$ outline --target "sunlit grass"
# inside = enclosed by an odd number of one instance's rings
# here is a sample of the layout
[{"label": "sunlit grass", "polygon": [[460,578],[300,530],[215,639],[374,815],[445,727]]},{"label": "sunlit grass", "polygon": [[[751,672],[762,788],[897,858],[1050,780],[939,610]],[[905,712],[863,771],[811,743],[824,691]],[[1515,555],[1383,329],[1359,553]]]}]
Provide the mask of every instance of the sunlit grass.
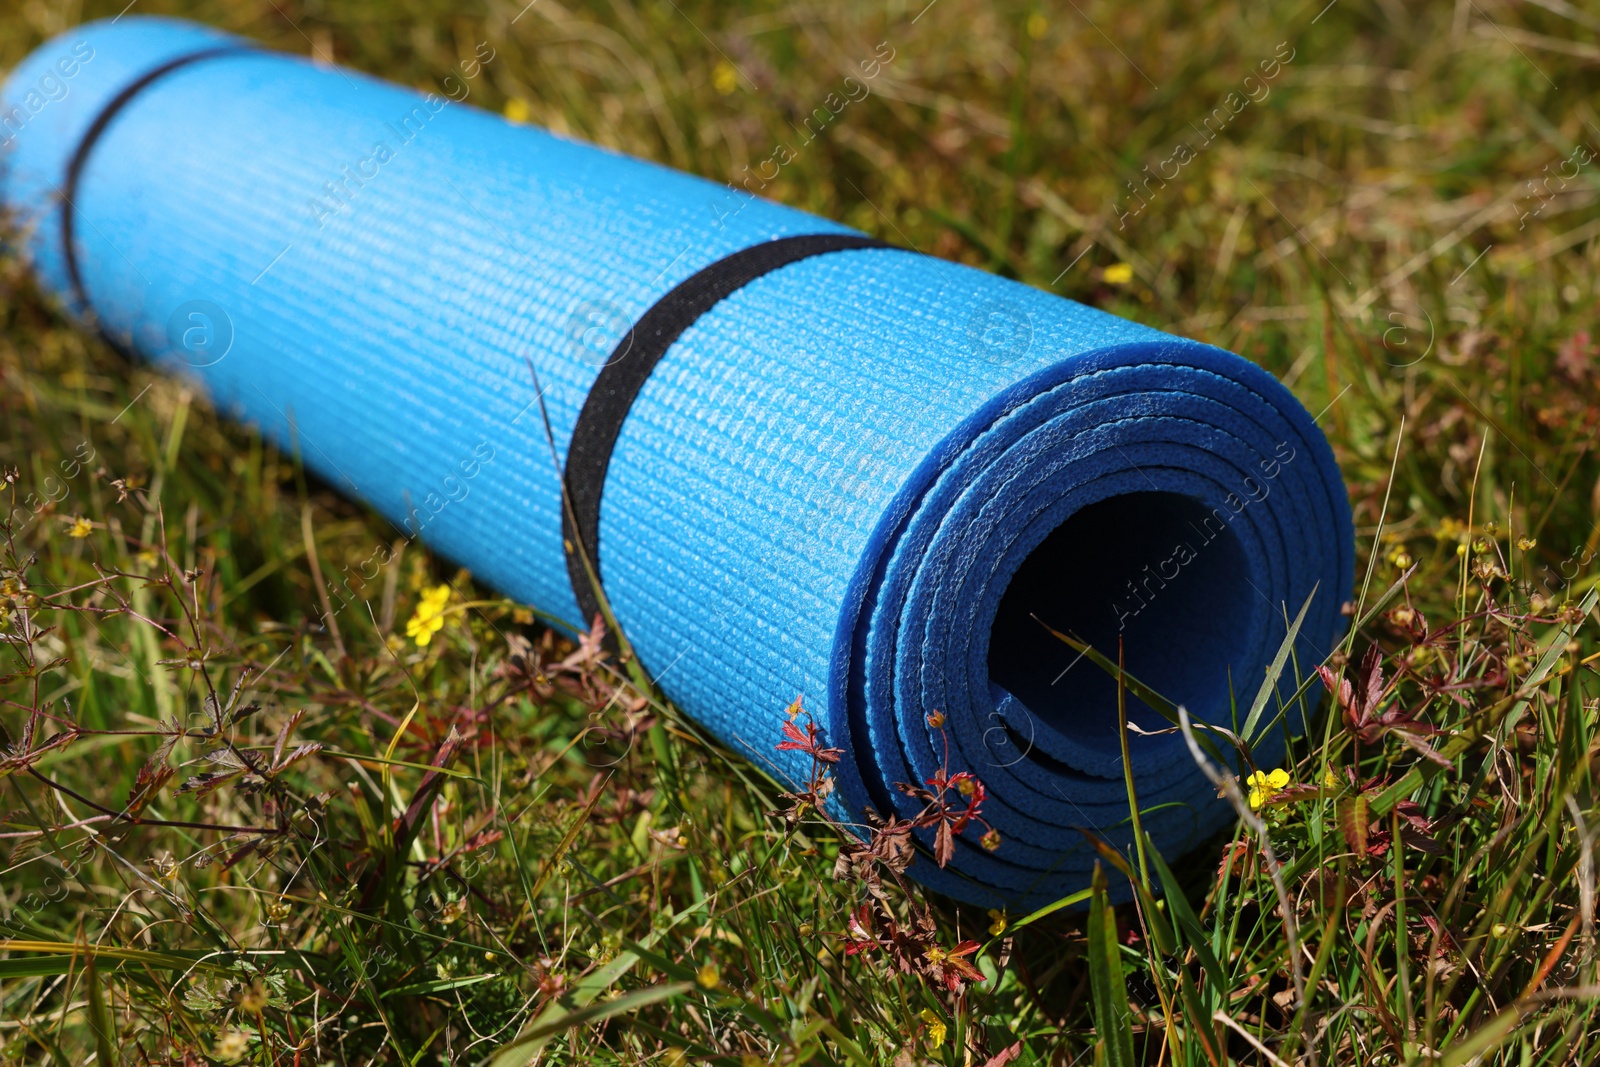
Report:
[{"label": "sunlit grass", "polygon": [[[1,557],[0,1050],[12,1062],[474,1063],[507,1046],[506,1063],[874,1063],[1588,1063],[1596,1057],[1594,908],[1595,580],[1600,527],[1595,300],[1597,166],[1577,150],[1600,148],[1594,18],[1564,5],[1010,4],[793,5],[348,3],[317,6],[213,0],[137,6],[181,14],[426,88],[490,49],[468,102],[737,185],[792,149],[761,194],[1249,356],[1284,378],[1330,435],[1350,487],[1360,537],[1354,635],[1329,664],[1285,663],[1325,713],[1283,766],[1229,784],[1242,814],[1237,831],[1192,857],[1106,854],[1102,876],[1135,896],[1116,909],[1095,893],[1031,917],[960,909],[869,871],[815,808],[715,746],[592,644],[571,645],[325,485],[173,380],[127,365],[52,310],[11,261],[0,294],[0,501],[8,510]],[[48,33],[122,7],[0,1],[0,57],[11,64]],[[849,75],[871,90],[820,128],[810,115]],[[949,983],[951,951],[984,977]],[[1234,91],[1251,102],[1205,124]]]}]

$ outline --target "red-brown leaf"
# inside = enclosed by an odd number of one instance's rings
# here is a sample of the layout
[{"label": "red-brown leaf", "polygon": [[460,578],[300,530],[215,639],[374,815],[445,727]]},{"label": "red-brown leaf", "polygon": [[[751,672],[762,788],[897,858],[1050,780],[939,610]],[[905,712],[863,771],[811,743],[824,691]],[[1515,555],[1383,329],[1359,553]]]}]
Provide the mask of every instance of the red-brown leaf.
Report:
[{"label": "red-brown leaf", "polygon": [[160,791],[175,774],[175,770],[164,762],[157,762],[153,759],[141,767],[130,793],[125,810],[126,815],[136,817],[153,801]]},{"label": "red-brown leaf", "polygon": [[1360,855],[1366,855],[1369,846],[1370,812],[1369,800],[1366,794],[1360,794],[1342,799],[1336,804],[1336,817],[1345,839],[1351,850]]},{"label": "red-brown leaf", "polygon": [[950,823],[941,820],[938,825],[935,842],[935,857],[938,864],[941,868],[945,867],[953,857],[954,852],[953,839]]},{"label": "red-brown leaf", "polygon": [[1400,838],[1403,843],[1422,852],[1432,855],[1444,855],[1447,851],[1443,845],[1431,836],[1419,831],[1408,825],[1402,825],[1400,829]]},{"label": "red-brown leaf", "polygon": [[1361,670],[1363,688],[1362,709],[1365,715],[1370,717],[1381,701],[1384,689],[1384,681],[1381,667],[1382,655],[1377,645],[1370,645],[1362,659]]},{"label": "red-brown leaf", "polygon": [[1019,1040],[988,1059],[981,1067],[1003,1067],[1019,1057],[1023,1049],[1023,1042]]},{"label": "red-brown leaf", "polygon": [[780,727],[787,740],[778,743],[776,747],[779,750],[809,751],[811,746],[810,739],[792,722],[784,722]]}]

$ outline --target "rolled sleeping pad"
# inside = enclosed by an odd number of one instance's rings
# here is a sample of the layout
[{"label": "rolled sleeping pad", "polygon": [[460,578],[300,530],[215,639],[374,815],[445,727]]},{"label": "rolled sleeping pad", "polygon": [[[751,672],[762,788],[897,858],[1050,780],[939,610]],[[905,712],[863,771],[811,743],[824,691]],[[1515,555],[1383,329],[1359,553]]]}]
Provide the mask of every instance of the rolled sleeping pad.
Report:
[{"label": "rolled sleeping pad", "polygon": [[[988,907],[1031,908],[1085,887],[1096,856],[1083,830],[1125,849],[1132,843],[1113,676],[1044,628],[1075,634],[1172,702],[1225,727],[1242,718],[1293,618],[1310,601],[1293,650],[1302,674],[1334,647],[1354,573],[1352,516],[1331,450],[1310,416],[1282,384],[1246,360],[716,184],[489,115],[462,102],[492,47],[429,95],[270,50],[196,24],[133,16],[81,26],[39,48],[12,73],[3,92],[0,193],[43,285],[116,346],[200,382],[219,408],[301,453],[307,466],[501,591],[579,630],[605,600],[642,664],[686,715],[786,784],[805,781],[811,757],[777,747],[785,706],[802,694],[828,745],[842,750],[831,801],[836,818],[864,826],[868,811],[912,818],[924,805],[896,788],[946,771],[976,774],[999,846],[969,825],[942,870],[925,851],[908,872],[933,890]],[[1217,832],[1232,816],[1165,717],[1131,699],[1129,749],[1145,830],[1172,857]],[[1294,708],[1256,740],[1255,763],[1271,767],[1302,720]]]}]

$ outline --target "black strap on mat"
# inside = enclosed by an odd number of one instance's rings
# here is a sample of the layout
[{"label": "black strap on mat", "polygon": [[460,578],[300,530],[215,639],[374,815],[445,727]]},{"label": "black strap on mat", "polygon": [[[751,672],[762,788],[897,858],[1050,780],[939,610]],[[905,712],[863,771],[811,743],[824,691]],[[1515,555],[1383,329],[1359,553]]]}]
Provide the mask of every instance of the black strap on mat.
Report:
[{"label": "black strap on mat", "polygon": [[[84,314],[92,314],[92,307],[83,280],[75,243],[75,219],[78,188],[85,165],[95,146],[112,121],[134,97],[150,85],[170,73],[206,59],[256,51],[246,46],[222,45],[178,56],[154,68],[127,85],[103,106],[80,140],[66,168],[62,193],[61,220],[62,252],[70,284]],[[102,335],[113,348],[123,352],[123,347],[101,330]]]},{"label": "black strap on mat", "polygon": [[842,234],[812,234],[779,238],[741,250],[712,263],[673,288],[648,309],[610,354],[590,389],[575,426],[565,465],[567,505],[563,510],[563,541],[570,582],[586,625],[602,610],[599,592],[599,524],[601,497],[611,456],[629,410],[657,363],[681,334],[720,301],[757,278],[790,263],[835,251],[895,247],[870,237]]}]

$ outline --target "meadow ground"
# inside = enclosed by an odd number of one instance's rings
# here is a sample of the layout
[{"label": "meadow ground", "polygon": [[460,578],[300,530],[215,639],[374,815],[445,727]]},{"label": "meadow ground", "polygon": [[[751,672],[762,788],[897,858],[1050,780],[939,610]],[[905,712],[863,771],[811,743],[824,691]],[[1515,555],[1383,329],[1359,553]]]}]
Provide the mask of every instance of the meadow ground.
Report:
[{"label": "meadow ground", "polygon": [[[381,0],[140,0],[137,11],[178,13],[427,89],[491,45],[469,102],[722,181],[776,170],[763,195],[1249,356],[1283,378],[1327,429],[1347,479],[1358,526],[1358,626],[1331,671],[1352,684],[1335,698],[1307,664],[1295,665],[1328,712],[1277,776],[1239,784],[1260,811],[1194,857],[1107,856],[1106,878],[1138,886],[1134,904],[1031,916],[983,914],[905,890],[869,863],[835,876],[841,836],[722,750],[614,663],[527,626],[531,618],[325,487],[175,381],[126,364],[57,313],[10,260],[0,287],[0,465],[7,469],[0,557],[0,1060],[22,1063],[475,1063],[508,1046],[505,1062],[1071,1064],[1586,1063],[1597,1055],[1595,903],[1596,565],[1600,534],[1595,264],[1600,260],[1600,16],[1562,0],[1060,3],[960,0],[882,4]],[[9,67],[46,36],[123,4],[0,0],[0,63]],[[882,68],[800,152],[778,151],[859,63],[877,56]],[[333,579],[362,572],[359,599],[331,612]]]}]

